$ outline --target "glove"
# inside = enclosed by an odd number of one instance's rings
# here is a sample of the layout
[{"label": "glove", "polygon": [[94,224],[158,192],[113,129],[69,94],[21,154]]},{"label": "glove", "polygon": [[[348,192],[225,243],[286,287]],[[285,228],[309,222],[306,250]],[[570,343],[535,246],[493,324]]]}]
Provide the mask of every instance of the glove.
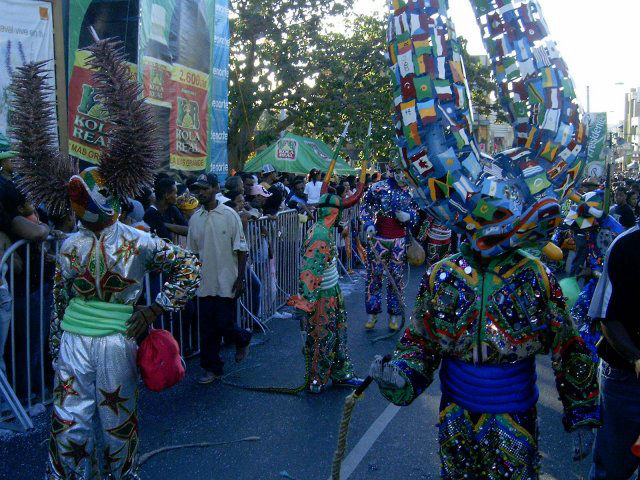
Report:
[{"label": "glove", "polygon": [[571,433],[573,440],[573,461],[579,461],[585,458],[590,454],[595,438],[592,428],[588,426],[581,426]]},{"label": "glove", "polygon": [[404,223],[410,220],[410,218],[411,218],[409,213],[402,211],[396,211],[395,215],[397,220],[401,223]]},{"label": "glove", "polygon": [[156,303],[149,306],[137,307],[131,317],[127,320],[126,325],[127,329],[126,333],[129,338],[136,339],[143,335],[147,328],[154,322],[156,318],[164,312],[163,308]]},{"label": "glove", "polygon": [[406,384],[406,378],[403,376],[399,367],[391,363],[385,362],[382,356],[377,355],[372,363],[370,367],[369,376],[373,378],[378,384],[380,388],[389,389],[402,389]]}]

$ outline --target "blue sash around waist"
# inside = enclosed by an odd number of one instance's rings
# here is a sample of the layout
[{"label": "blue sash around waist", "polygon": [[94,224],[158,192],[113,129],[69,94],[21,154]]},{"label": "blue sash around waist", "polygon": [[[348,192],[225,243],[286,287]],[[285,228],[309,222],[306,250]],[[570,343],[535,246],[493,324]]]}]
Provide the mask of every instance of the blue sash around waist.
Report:
[{"label": "blue sash around waist", "polygon": [[478,413],[501,414],[527,411],[536,404],[539,394],[536,383],[537,377],[534,357],[514,363],[492,365],[484,364],[478,365],[462,362],[453,358],[445,357],[440,368],[441,389],[444,399],[452,401],[470,412]]}]

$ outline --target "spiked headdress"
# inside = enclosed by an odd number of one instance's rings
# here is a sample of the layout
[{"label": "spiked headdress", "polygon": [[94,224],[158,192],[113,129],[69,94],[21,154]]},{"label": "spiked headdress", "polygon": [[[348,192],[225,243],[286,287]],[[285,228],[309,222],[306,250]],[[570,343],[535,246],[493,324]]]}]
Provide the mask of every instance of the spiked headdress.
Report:
[{"label": "spiked headdress", "polygon": [[18,68],[10,88],[13,95],[12,132],[17,141],[15,167],[19,187],[37,204],[43,203],[51,213],[60,214],[73,209],[87,226],[102,228],[116,220],[119,212],[119,199],[138,194],[145,188],[151,187],[158,164],[158,141],[151,111],[141,94],[141,87],[132,76],[126,60],[121,42],[110,39],[98,41],[87,49],[91,54],[86,64],[95,70],[93,77],[96,97],[102,104],[106,115],[104,119],[112,125],[108,135],[108,142],[99,159],[99,166],[90,168],[77,175],[71,160],[61,154],[54,145],[54,104],[49,98],[51,92],[47,82],[49,75],[45,68],[45,62],[31,63]]}]

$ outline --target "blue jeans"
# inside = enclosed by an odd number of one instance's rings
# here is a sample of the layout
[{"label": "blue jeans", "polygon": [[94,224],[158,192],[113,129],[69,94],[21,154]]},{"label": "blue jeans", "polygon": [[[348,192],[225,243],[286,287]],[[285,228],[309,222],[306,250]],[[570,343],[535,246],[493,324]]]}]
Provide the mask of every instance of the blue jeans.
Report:
[{"label": "blue jeans", "polygon": [[627,371],[614,368],[603,361],[601,373],[601,403],[603,415],[603,426],[598,430],[594,446],[593,463],[590,474],[590,480],[629,480],[640,465],[640,459],[631,454],[631,447],[635,442],[640,434],[640,381],[632,371]]},{"label": "blue jeans", "polygon": [[6,375],[6,365],[4,359],[4,349],[11,320],[11,309],[12,301],[11,296],[6,285],[0,286],[0,368]]}]

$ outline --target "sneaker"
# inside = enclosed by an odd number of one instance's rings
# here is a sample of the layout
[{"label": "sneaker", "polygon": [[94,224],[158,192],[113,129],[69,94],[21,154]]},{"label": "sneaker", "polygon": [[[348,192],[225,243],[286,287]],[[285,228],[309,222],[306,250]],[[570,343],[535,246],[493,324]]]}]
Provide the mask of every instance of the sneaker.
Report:
[{"label": "sneaker", "polygon": [[367,322],[365,324],[365,329],[368,330],[372,330],[375,328],[377,321],[377,315],[375,314],[370,314],[369,313]]},{"label": "sneaker", "polygon": [[395,332],[399,330],[400,329],[401,317],[396,315],[392,315],[390,318],[388,326],[389,330]]},{"label": "sneaker", "polygon": [[308,386],[308,391],[309,393],[318,394],[322,392],[323,386],[320,384],[316,382],[313,383]]},{"label": "sneaker", "polygon": [[240,347],[236,348],[235,361],[237,363],[239,363],[245,360],[248,356],[250,344],[249,344],[244,347]]},{"label": "sneaker", "polygon": [[332,386],[343,387],[356,388],[360,386],[364,383],[364,379],[354,376],[339,380],[332,380]]},{"label": "sneaker", "polygon": [[199,384],[209,384],[221,379],[223,375],[219,375],[209,371],[205,371],[205,374],[202,376],[197,380]]}]

